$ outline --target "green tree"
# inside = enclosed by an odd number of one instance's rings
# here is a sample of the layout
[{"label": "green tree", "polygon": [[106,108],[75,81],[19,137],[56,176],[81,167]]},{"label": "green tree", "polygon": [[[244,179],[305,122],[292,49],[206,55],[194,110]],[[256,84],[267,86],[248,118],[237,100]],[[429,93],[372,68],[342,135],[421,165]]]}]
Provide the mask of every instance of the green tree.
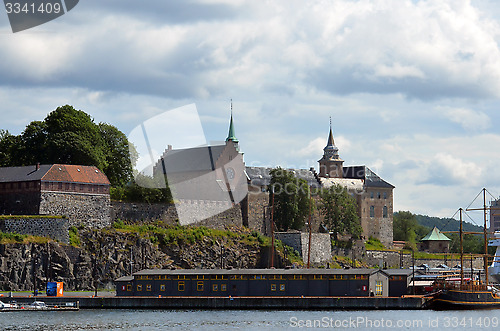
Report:
[{"label": "green tree", "polygon": [[48,114],[44,121],[34,121],[27,125],[24,131],[18,136],[11,135],[8,131],[0,130],[0,166],[20,166],[38,163],[50,164],[55,163],[89,165],[95,166],[102,170],[108,177],[114,187],[126,185],[132,178],[132,162],[129,156],[129,143],[125,135],[115,127],[106,123],[95,124],[91,116],[80,110],[76,110],[70,105],[60,107]]},{"label": "green tree", "polygon": [[270,171],[271,179],[269,187],[270,197],[274,204],[274,224],[279,231],[286,231],[289,229],[294,229],[299,230],[304,226],[306,217],[311,213],[312,204],[309,198],[310,194],[309,187],[306,180],[297,178],[293,172],[278,167]]},{"label": "green tree", "polygon": [[347,189],[337,184],[335,184],[329,188],[321,190],[320,195],[320,209],[324,217],[324,221],[327,228],[333,233],[335,241],[338,241],[338,234],[350,234],[354,238],[359,238],[362,231],[357,210],[357,204],[354,198],[348,193]]},{"label": "green tree", "polygon": [[62,163],[88,165],[93,165],[104,171],[108,166],[106,159],[104,141],[100,133],[99,127],[96,125],[91,117],[83,111],[74,109],[72,106],[66,105],[56,109],[47,116],[44,121],[46,126],[47,136],[47,153],[52,163]]},{"label": "green tree", "polygon": [[99,126],[100,134],[104,143],[104,151],[106,167],[102,169],[112,183],[116,186],[122,186],[128,183],[132,179],[133,171],[129,148],[129,142],[124,133],[123,133],[114,126],[104,123],[100,123]]},{"label": "green tree", "polygon": [[402,211],[394,214],[393,221],[393,236],[394,240],[405,241],[412,243],[415,243],[416,237],[416,231],[418,227],[418,223],[416,217],[411,212],[407,211]]},{"label": "green tree", "polygon": [[11,166],[16,165],[16,162],[19,158],[20,153],[19,152],[19,148],[21,145],[21,140],[20,136],[16,136],[11,134],[6,130],[0,130],[0,166]]}]

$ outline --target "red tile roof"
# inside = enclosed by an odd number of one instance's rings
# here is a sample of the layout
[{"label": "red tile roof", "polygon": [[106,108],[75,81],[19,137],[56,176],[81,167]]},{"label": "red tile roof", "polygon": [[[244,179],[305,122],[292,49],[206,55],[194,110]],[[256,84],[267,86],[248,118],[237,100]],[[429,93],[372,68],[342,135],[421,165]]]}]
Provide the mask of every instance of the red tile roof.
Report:
[{"label": "red tile roof", "polygon": [[102,184],[109,185],[110,183],[106,175],[100,171],[97,167],[93,166],[67,165],[58,164],[54,164],[41,179],[43,181],[71,182],[79,183]]}]

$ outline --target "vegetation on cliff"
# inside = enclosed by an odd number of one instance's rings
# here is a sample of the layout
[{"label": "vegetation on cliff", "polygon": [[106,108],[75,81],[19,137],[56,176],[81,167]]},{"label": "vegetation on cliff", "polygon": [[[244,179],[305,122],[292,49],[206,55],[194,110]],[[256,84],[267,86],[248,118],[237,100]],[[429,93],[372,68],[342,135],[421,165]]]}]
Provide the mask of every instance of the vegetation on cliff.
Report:
[{"label": "vegetation on cliff", "polygon": [[[147,268],[183,268],[187,269],[198,268],[267,268],[271,240],[257,232],[244,228],[235,228],[224,230],[190,226],[169,226],[159,222],[143,224],[127,224],[119,220],[110,227],[101,230],[70,227],[70,245],[61,244],[49,239],[15,234],[0,234],[0,290],[33,290],[35,285],[41,291],[46,281],[63,281],[67,290],[86,290],[114,288],[114,279]],[[293,263],[302,264],[297,252],[276,240],[276,267],[282,267]]]}]

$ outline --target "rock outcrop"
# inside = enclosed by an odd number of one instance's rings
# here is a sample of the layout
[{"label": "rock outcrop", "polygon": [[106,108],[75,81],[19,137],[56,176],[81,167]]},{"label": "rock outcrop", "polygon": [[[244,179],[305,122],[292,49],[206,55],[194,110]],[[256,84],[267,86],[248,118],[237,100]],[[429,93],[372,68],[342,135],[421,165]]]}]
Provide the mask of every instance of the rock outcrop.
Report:
[{"label": "rock outcrop", "polygon": [[114,279],[145,268],[218,268],[222,267],[245,268],[266,267],[262,259],[261,248],[258,241],[246,240],[252,236],[248,233],[237,233],[233,235],[216,237],[202,236],[190,242],[158,234],[152,236],[143,233],[121,232],[110,227],[102,230],[80,230],[80,245],[76,247],[52,241],[46,244],[30,243],[0,244],[0,290],[7,291],[33,290],[34,289],[43,290],[47,281],[63,281],[65,290],[81,290],[108,289],[114,288]]}]

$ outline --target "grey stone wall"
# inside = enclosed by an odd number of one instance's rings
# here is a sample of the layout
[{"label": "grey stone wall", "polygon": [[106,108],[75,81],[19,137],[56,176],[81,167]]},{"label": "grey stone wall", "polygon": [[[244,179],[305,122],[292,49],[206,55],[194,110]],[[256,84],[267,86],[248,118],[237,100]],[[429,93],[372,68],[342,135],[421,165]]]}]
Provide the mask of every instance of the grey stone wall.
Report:
[{"label": "grey stone wall", "polygon": [[[238,203],[234,206],[229,205],[223,205],[219,202],[201,201],[188,201],[184,200],[182,205],[183,211],[183,216],[188,218],[187,223],[182,225],[192,224],[192,225],[223,229],[243,225],[243,220],[241,207]],[[140,203],[112,202],[112,217],[114,221],[118,219],[136,222],[158,220],[168,224],[180,224],[175,204],[156,204]],[[188,221],[198,219],[203,218],[203,220],[190,222]],[[182,206],[178,204],[177,207]],[[188,217],[192,216],[192,219]]]},{"label": "grey stone wall", "polygon": [[91,228],[101,228],[111,224],[111,216],[110,199],[109,195],[101,194],[93,194],[85,193],[85,194],[65,192],[41,192],[40,203],[40,209],[39,214],[44,215],[64,215],[68,220],[70,226],[79,226],[82,224]]},{"label": "grey stone wall", "polygon": [[5,233],[14,233],[39,236],[48,237],[65,243],[69,243],[69,223],[67,219],[61,218],[44,217],[36,218],[28,218],[18,217],[20,218],[12,217],[14,218],[0,219],[0,230]]},{"label": "grey stone wall", "polygon": [[[325,233],[311,233],[311,263],[323,263],[328,262],[332,259],[331,250],[331,244],[330,235]],[[309,242],[309,233],[305,232],[276,232],[275,235],[277,239],[281,240],[284,244],[293,248],[302,256],[304,263],[307,263]]]},{"label": "grey stone wall", "polygon": [[156,203],[152,204],[146,203],[135,203],[112,201],[111,204],[112,211],[111,212],[111,217],[114,221],[118,219],[137,222],[144,221],[160,220],[168,224],[175,224],[178,219],[177,213],[174,204],[168,204]]}]

